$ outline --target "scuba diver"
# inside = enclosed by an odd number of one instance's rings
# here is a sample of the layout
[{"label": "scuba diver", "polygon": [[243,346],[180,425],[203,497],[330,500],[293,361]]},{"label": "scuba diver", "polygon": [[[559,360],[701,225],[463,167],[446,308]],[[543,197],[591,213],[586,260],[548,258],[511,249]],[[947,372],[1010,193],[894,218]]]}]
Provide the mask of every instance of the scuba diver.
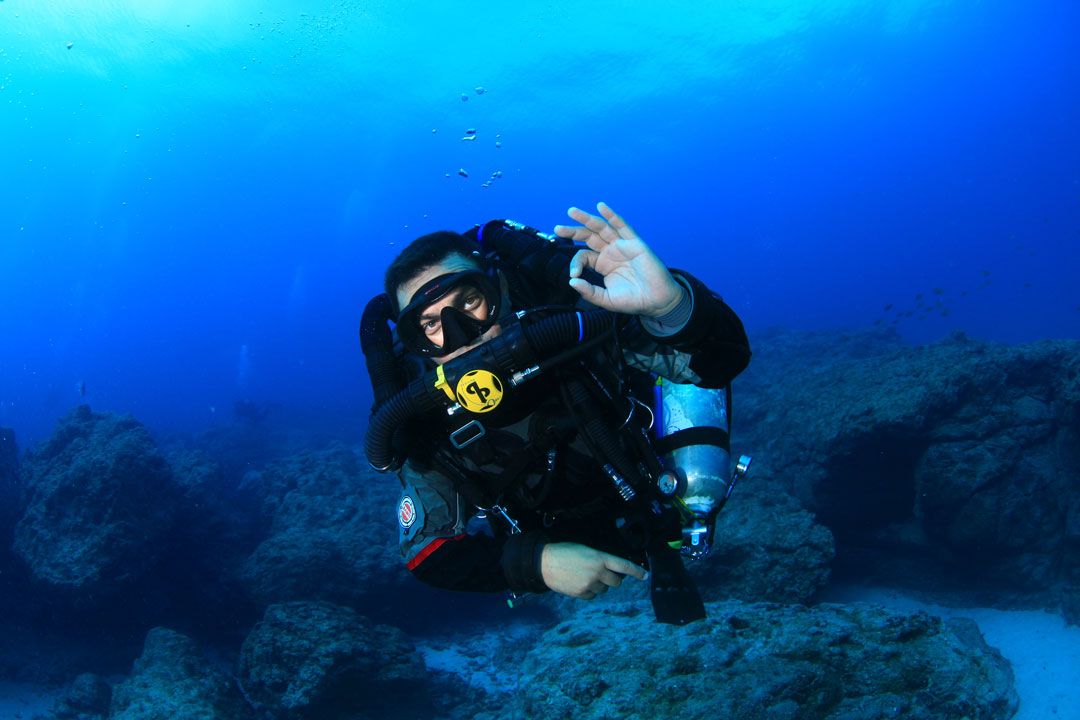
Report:
[{"label": "scuba diver", "polygon": [[[705,616],[703,604],[681,558],[706,553],[716,515],[735,483],[727,470],[730,382],[748,365],[751,350],[740,319],[720,298],[689,273],[669,270],[622,218],[601,202],[596,216],[572,207],[568,214],[579,226],[557,226],[552,236],[511,221],[493,221],[464,233],[438,232],[418,238],[402,251],[385,273],[385,293],[370,301],[361,320],[361,341],[376,398],[364,443],[368,460],[378,471],[397,471],[403,489],[397,509],[400,549],[407,569],[422,582],[453,591],[509,592],[511,598],[550,590],[588,601],[630,577],[648,579],[657,620],[680,625]],[[673,467],[670,459],[689,446],[723,452],[722,481],[703,492],[701,474]],[[695,419],[686,407],[653,403],[667,389],[704,388],[723,417]],[[674,436],[661,438],[664,422],[674,429],[681,417],[684,426]]]}]

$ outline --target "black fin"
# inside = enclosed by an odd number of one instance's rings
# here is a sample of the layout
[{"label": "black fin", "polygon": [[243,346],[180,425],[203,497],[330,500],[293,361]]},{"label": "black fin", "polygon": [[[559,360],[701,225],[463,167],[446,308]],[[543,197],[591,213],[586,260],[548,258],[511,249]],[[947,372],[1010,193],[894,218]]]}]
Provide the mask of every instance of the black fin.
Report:
[{"label": "black fin", "polygon": [[650,594],[657,622],[678,625],[684,625],[707,617],[702,599],[691,577],[683,564],[680,552],[663,543],[655,543],[648,551]]}]

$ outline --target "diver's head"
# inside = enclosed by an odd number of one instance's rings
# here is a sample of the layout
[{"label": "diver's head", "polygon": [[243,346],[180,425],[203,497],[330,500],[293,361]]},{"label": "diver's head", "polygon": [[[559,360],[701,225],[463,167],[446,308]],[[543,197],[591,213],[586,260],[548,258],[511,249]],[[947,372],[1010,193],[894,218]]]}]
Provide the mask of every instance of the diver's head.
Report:
[{"label": "diver's head", "polygon": [[393,300],[398,336],[406,347],[440,364],[454,358],[499,333],[498,317],[502,304],[502,294],[495,275],[486,268],[474,241],[452,232],[437,232],[419,238],[408,246],[388,268],[385,280],[387,292]]}]

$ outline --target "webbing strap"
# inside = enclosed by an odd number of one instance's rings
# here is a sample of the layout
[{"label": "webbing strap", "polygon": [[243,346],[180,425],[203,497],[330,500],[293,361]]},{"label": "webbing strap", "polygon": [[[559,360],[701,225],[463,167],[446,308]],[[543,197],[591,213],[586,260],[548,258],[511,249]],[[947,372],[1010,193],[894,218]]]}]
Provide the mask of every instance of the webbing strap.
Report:
[{"label": "webbing strap", "polygon": [[710,445],[730,451],[730,435],[726,430],[712,426],[700,426],[679,430],[656,441],[654,448],[659,455],[664,455],[691,445]]}]

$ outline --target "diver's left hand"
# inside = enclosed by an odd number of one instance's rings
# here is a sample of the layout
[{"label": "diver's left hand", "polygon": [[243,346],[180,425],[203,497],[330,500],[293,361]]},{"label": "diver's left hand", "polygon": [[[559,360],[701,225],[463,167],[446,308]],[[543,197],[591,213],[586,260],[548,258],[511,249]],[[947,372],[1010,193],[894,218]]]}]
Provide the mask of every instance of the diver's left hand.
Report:
[{"label": "diver's left hand", "polygon": [[[561,237],[585,242],[589,248],[580,250],[571,260],[569,284],[587,301],[599,307],[621,313],[660,317],[676,308],[686,291],[671,275],[667,268],[630,226],[604,202],[597,205],[601,218],[576,208],[570,208],[567,214],[581,226],[555,226],[554,233]],[[585,268],[591,268],[604,277],[604,287],[594,285],[581,277]]]}]

